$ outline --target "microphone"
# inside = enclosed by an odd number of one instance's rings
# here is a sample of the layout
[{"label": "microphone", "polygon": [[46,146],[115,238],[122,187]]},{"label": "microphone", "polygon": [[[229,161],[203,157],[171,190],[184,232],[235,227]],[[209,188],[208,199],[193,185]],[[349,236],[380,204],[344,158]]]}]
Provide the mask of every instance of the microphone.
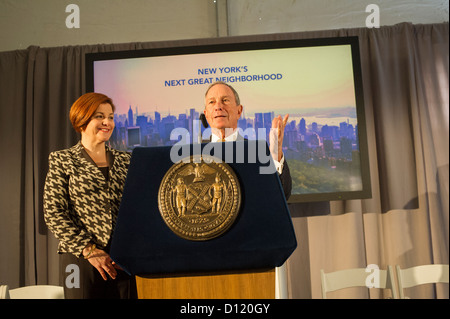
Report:
[{"label": "microphone", "polygon": [[200,119],[204,128],[208,128],[208,126],[209,126],[205,116],[204,113],[201,113],[200,115]]}]

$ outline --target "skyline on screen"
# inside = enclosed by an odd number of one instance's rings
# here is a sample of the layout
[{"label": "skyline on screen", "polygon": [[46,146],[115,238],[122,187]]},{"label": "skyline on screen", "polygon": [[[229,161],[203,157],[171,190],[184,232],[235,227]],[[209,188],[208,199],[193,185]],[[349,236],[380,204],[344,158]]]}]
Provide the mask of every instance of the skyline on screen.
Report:
[{"label": "skyline on screen", "polygon": [[[239,92],[244,109],[244,116],[253,117],[255,113],[273,112],[277,114],[289,113],[292,117],[316,117],[321,123],[338,124],[333,118],[348,118],[351,124],[356,124],[356,112],[351,50],[350,45],[279,49],[197,54],[99,61],[94,64],[94,90],[112,97],[117,109],[116,114],[126,114],[130,107],[142,114],[146,113],[151,117],[156,110],[161,116],[187,114],[192,107],[198,112],[202,112],[204,107],[204,95],[208,86],[217,80],[224,80],[233,86]],[[263,80],[252,80],[256,78]]]},{"label": "skyline on screen", "polygon": [[[171,131],[182,126],[191,135],[190,142],[196,142],[193,131],[198,131],[198,119],[204,108],[204,95],[209,85],[217,81],[226,82],[234,87],[239,94],[243,112],[237,126],[243,131],[265,129],[267,142],[272,120],[275,116],[289,114],[289,120],[285,130],[283,145],[283,153],[290,167],[293,184],[292,194],[318,194],[363,191],[363,186],[356,95],[352,50],[352,45],[347,44],[217,52],[103,59],[93,61],[93,91],[105,94],[112,98],[116,108],[115,120],[116,126],[110,141],[112,146],[118,149],[131,151],[136,146],[148,147],[175,144],[179,141],[170,139]],[[255,135],[245,136],[250,139],[262,138]]]}]

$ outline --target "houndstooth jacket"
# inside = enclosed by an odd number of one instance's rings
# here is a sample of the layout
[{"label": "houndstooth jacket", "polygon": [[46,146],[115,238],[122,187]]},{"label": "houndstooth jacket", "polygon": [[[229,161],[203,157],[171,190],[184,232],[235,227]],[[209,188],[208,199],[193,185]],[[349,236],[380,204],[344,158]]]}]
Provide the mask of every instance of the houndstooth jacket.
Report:
[{"label": "houndstooth jacket", "polygon": [[83,155],[84,149],[80,142],[71,148],[50,153],[49,158],[49,168],[46,178],[44,189],[44,216],[47,226],[59,240],[58,253],[71,253],[80,258],[84,247],[90,242],[94,243],[101,248],[105,248],[110,240],[115,225],[131,155],[127,153],[106,147],[110,165],[108,181],[100,170],[90,158]]}]

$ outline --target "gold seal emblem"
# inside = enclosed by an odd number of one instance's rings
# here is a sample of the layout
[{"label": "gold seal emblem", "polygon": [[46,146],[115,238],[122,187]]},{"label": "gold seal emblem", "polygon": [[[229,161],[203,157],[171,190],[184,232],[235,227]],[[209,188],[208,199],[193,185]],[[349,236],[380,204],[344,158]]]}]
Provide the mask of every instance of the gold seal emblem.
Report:
[{"label": "gold seal emblem", "polygon": [[166,173],[160,185],[158,196],[158,203],[161,216],[169,228],[177,235],[185,239],[196,241],[202,241],[216,238],[230,228],[238,215],[241,202],[241,191],[237,177],[229,165],[211,156],[195,157],[191,156],[172,166]]}]

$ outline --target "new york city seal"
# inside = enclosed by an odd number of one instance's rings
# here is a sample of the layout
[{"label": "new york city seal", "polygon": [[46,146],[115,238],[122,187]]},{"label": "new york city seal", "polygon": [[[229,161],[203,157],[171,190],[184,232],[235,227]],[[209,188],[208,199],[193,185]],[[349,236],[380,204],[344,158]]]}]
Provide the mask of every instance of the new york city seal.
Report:
[{"label": "new york city seal", "polygon": [[229,165],[211,156],[195,157],[191,156],[172,166],[166,173],[161,182],[158,194],[158,203],[161,216],[169,228],[177,235],[187,240],[200,241],[209,240],[220,236],[232,226],[238,215],[241,203],[241,189],[235,173]]}]

